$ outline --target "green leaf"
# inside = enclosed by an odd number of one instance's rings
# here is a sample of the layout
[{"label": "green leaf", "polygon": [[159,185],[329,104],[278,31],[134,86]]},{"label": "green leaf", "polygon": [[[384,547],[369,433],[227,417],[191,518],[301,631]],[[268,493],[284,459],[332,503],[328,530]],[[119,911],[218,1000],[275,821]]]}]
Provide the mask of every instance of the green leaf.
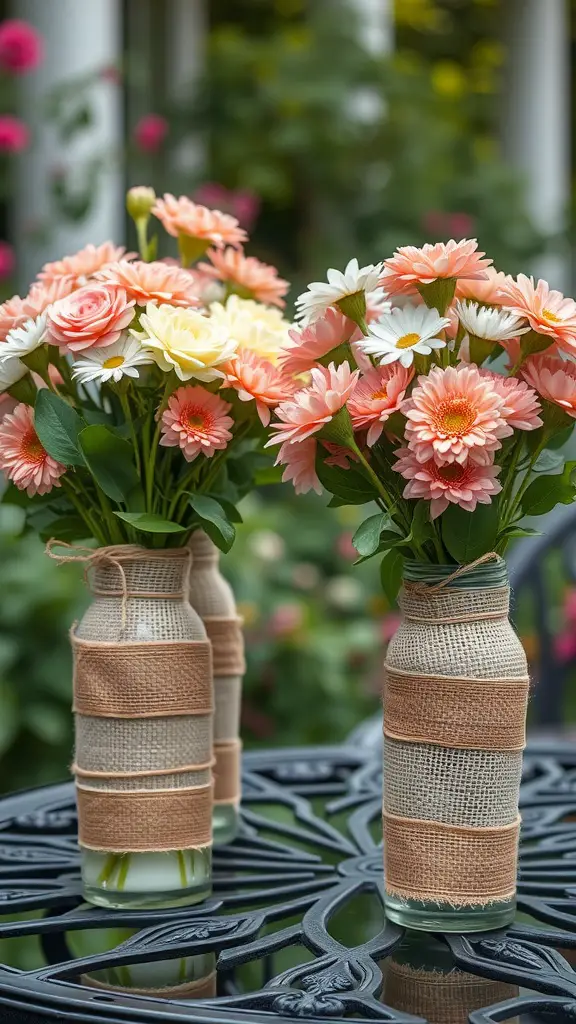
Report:
[{"label": "green leaf", "polygon": [[374,500],[376,493],[365,476],[357,470],[352,468],[345,470],[339,467],[329,466],[319,457],[316,461],[316,472],[323,487],[331,494],[342,499],[347,504],[360,505]]},{"label": "green leaf", "polygon": [[254,476],[254,482],[256,486],[267,486],[279,484],[282,482],[282,475],[285,467],[278,465],[280,466],[271,466],[257,471]]},{"label": "green leaf", "polygon": [[6,680],[0,681],[0,698],[2,709],[2,714],[0,717],[0,755],[4,754],[12,744],[18,734],[19,726],[19,711],[15,692]]},{"label": "green leaf", "polygon": [[533,467],[533,473],[546,473],[551,474],[556,471],[561,470],[564,466],[564,457],[557,451],[544,449],[538,457]]},{"label": "green leaf", "polygon": [[503,537],[512,538],[543,536],[542,532],[531,528],[514,525],[510,525],[499,532],[498,537],[499,541]]},{"label": "green leaf", "polygon": [[469,512],[454,504],[450,504],[441,517],[442,538],[449,553],[460,565],[468,564],[484,554],[494,550],[498,529],[498,505],[493,502],[487,505],[478,504],[474,512]]},{"label": "green leaf", "polygon": [[86,463],[97,484],[106,495],[114,501],[126,503],[130,494],[139,484],[139,479],[133,460],[133,452],[132,445],[120,437],[108,427],[101,425],[91,425],[83,429],[78,436],[78,441]]},{"label": "green leaf", "polygon": [[376,553],[380,545],[381,534],[386,531],[394,535],[395,540],[399,539],[399,532],[396,525],[388,514],[382,513],[367,518],[357,529],[352,539],[353,545],[361,556],[368,557]]},{"label": "green leaf", "polygon": [[392,605],[396,603],[397,597],[402,581],[404,562],[404,558],[397,550],[393,549],[384,555],[380,568],[380,575],[382,587],[389,602]]},{"label": "green leaf", "polygon": [[550,511],[559,503],[570,504],[576,496],[576,489],[570,478],[574,468],[574,463],[567,463],[563,473],[555,476],[542,476],[533,481],[527,489],[522,499],[522,513],[527,516],[535,516],[545,514]]},{"label": "green leaf", "polygon": [[48,453],[64,465],[84,465],[84,460],[78,441],[79,435],[85,426],[85,422],[69,404],[57,395],[44,388],[38,391],[35,406],[34,418],[35,428],[41,443]]},{"label": "green leaf", "polygon": [[430,519],[430,512],[429,503],[423,500],[419,500],[415,506],[411,523],[411,535],[414,539],[419,546],[434,535],[434,529]]},{"label": "green leaf", "polygon": [[120,519],[128,523],[136,530],[147,533],[162,534],[185,532],[186,527],[166,519],[155,513],[137,512],[123,512],[115,511],[115,515]]},{"label": "green leaf", "polygon": [[227,517],[231,523],[243,523],[243,519],[240,513],[234,504],[227,499],[217,494],[211,494],[210,497],[217,501],[223,509]]},{"label": "green leaf", "polygon": [[189,496],[189,503],[201,522],[202,528],[221,551],[225,553],[229,551],[235,539],[235,527],[229,520],[223,507],[220,502],[206,495],[197,495]]},{"label": "green leaf", "polygon": [[568,441],[572,434],[574,427],[574,421],[569,425],[559,431],[548,441],[547,446],[548,449],[560,449]]}]

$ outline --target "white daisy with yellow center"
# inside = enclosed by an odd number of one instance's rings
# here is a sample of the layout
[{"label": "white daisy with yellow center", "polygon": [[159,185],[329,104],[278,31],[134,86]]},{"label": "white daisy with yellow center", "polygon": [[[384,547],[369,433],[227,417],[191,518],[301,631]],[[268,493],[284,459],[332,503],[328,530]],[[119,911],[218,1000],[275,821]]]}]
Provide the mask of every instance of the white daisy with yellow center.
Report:
[{"label": "white daisy with yellow center", "polygon": [[531,330],[526,320],[512,313],[496,308],[484,306],[474,301],[462,301],[458,300],[455,305],[455,312],[466,332],[479,338],[493,342],[499,342],[512,339]]},{"label": "white daisy with yellow center", "polygon": [[414,359],[414,354],[430,355],[433,350],[444,348],[447,342],[439,336],[444,329],[450,325],[450,319],[439,316],[438,311],[423,305],[407,305],[402,308],[395,308],[368,326],[368,336],[358,342],[359,347],[368,355],[374,356],[381,366],[398,361],[404,366],[410,366]]},{"label": "white daisy with yellow center", "polygon": [[92,349],[80,359],[74,362],[72,368],[72,376],[81,384],[97,381],[101,383],[112,382],[117,383],[125,376],[138,379],[139,373],[138,367],[144,365],[151,364],[153,360],[149,352],[145,351],[137,340],[127,335],[122,335],[120,339],[110,346]]}]

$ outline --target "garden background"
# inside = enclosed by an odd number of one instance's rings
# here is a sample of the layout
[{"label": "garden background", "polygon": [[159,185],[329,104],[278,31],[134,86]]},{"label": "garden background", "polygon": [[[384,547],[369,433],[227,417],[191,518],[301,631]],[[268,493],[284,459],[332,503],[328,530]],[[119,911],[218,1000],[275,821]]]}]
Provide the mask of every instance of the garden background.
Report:
[{"label": "garden background", "polygon": [[[37,29],[40,46],[29,68],[3,68],[0,126],[0,287],[4,298],[24,287],[43,262],[110,235],[134,245],[121,204],[125,186],[146,183],[233,212],[252,233],[252,251],[294,282],[286,313],[302,286],[356,255],[362,263],[382,260],[400,244],[476,236],[498,268],[513,273],[530,267],[570,293],[572,240],[571,125],[568,109],[570,63],[576,5],[555,0],[263,0],[23,0],[0,4],[2,18],[20,17]],[[291,488],[272,485],[244,500],[238,543],[221,565],[234,587],[245,622],[248,656],[242,729],[246,745],[337,742],[377,707],[383,652],[398,618],[387,605],[373,563],[354,568],[351,538],[358,520],[352,507],[326,511],[324,497],[294,498]],[[85,598],[78,568],[51,563],[36,536],[24,535],[19,509],[0,505],[0,787],[8,790],[64,777],[71,755],[69,624],[80,615]],[[557,584],[553,612],[558,648],[567,662],[575,661],[576,594]],[[546,8],[563,47],[550,68],[549,37],[538,30],[537,8]],[[520,610],[519,624],[532,660],[539,655],[529,608]],[[518,79],[520,48],[530,55],[530,82]],[[69,39],[56,38],[52,24],[68,26]]]}]

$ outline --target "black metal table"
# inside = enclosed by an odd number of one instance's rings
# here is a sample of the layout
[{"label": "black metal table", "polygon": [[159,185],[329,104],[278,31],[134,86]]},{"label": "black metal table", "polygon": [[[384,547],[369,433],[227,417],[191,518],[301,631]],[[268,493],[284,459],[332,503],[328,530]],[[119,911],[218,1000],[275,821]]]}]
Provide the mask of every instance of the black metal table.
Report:
[{"label": "black metal table", "polygon": [[49,1020],[144,1024],[198,1022],[262,1024],[295,1020],[378,1020],[399,1024],[427,1020],[435,1024],[576,1020],[576,877],[576,748],[528,747],[522,791],[523,824],[517,922],[506,932],[467,936],[418,936],[385,921],[382,904],[380,757],[358,736],[343,746],[249,753],[245,758],[242,834],[233,845],[215,852],[215,894],[209,902],[193,908],[156,912],[110,912],[81,904],[72,786],[64,783],[0,799],[0,1021],[29,1023]]}]

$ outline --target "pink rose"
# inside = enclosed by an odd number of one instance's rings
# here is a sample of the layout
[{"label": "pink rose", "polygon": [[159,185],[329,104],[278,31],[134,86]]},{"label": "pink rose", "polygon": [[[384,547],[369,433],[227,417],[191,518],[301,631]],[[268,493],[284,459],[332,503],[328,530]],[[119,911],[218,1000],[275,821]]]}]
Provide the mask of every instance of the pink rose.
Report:
[{"label": "pink rose", "polygon": [[29,142],[29,130],[25,123],[19,119],[10,115],[2,115],[0,118],[0,151],[15,153],[19,152],[26,148]]},{"label": "pink rose", "polygon": [[25,21],[17,19],[10,19],[0,23],[0,66],[5,70],[18,74],[26,73],[34,68],[41,62],[44,52],[43,39],[33,26]]},{"label": "pink rose", "polygon": [[167,121],[164,117],[154,114],[149,114],[142,117],[138,122],[134,130],[134,138],[138,147],[145,152],[154,153],[159,150],[167,135],[169,126]]},{"label": "pink rose", "polygon": [[119,338],[121,333],[131,322],[133,315],[134,300],[128,300],[127,293],[123,288],[104,284],[88,284],[54,303],[49,309],[47,321],[49,343],[64,347],[71,352],[78,352],[91,347],[99,348],[114,344]]},{"label": "pink rose", "polygon": [[0,279],[3,280],[11,276],[13,272],[15,264],[15,257],[13,248],[6,242],[0,240]]}]

